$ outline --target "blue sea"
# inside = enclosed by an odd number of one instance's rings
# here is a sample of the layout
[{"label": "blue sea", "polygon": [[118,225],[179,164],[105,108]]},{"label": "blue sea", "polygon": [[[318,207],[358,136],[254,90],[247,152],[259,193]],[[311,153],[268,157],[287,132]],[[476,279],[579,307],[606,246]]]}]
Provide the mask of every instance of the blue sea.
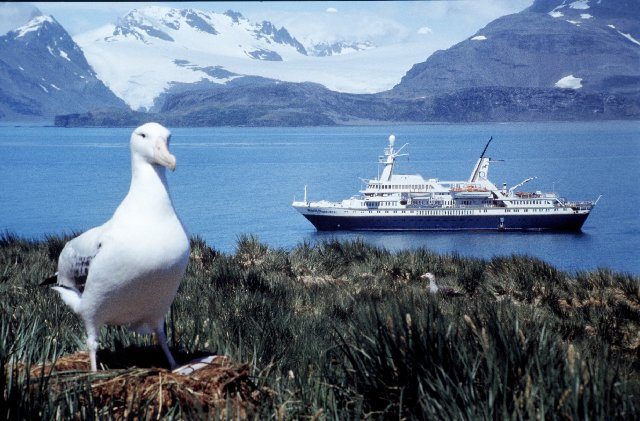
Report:
[{"label": "blue sea", "polygon": [[[598,122],[590,123],[519,123],[404,125],[324,128],[174,128],[170,150],[177,156],[177,170],[168,176],[175,207],[190,234],[202,236],[214,249],[233,253],[239,236],[252,233],[272,247],[290,248],[304,241],[315,242],[335,237],[343,239],[360,237],[366,241],[391,250],[424,247],[440,252],[488,258],[512,253],[533,255],[571,272],[605,267],[640,275],[640,122]],[[397,173],[419,173],[425,177],[452,180],[466,179],[490,136],[494,138],[487,155],[505,161],[493,163],[488,177],[496,184],[511,186],[530,176],[538,176],[523,189],[554,191],[569,199],[586,200],[603,196],[579,233],[483,233],[479,232],[393,233],[320,233],[290,206],[294,198],[301,199],[306,184],[309,200],[338,200],[356,195],[364,179],[378,175],[378,160],[391,132],[397,136],[396,146],[404,145],[410,156],[398,160]],[[36,239],[48,234],[79,232],[107,221],[126,193],[130,182],[129,128],[64,128],[3,125],[0,130],[0,229]]]}]

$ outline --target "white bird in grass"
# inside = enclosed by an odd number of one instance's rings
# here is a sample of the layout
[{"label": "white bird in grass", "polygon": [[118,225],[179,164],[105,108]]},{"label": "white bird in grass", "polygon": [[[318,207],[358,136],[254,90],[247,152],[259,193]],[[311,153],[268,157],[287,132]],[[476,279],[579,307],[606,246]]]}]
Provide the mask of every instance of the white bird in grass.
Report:
[{"label": "white bird in grass", "polygon": [[435,277],[430,271],[420,276],[421,279],[429,279],[429,291],[431,294],[435,294],[439,293],[448,296],[457,296],[464,295],[463,293],[452,288],[447,286],[438,286],[435,281]]},{"label": "white bird in grass", "polygon": [[158,123],[147,123],[134,130],[130,140],[132,174],[131,185],[128,193],[109,221],[82,234],[66,244],[59,257],[57,274],[42,283],[58,283],[54,288],[65,303],[84,320],[92,372],[97,370],[96,356],[98,335],[102,325],[126,325],[143,334],[154,333],[172,369],[177,365],[168,347],[164,327],[164,318],[174,298],[186,268],[190,252],[189,239],[174,209],[167,187],[165,168],[175,170],[176,158],[167,150],[171,132]]}]

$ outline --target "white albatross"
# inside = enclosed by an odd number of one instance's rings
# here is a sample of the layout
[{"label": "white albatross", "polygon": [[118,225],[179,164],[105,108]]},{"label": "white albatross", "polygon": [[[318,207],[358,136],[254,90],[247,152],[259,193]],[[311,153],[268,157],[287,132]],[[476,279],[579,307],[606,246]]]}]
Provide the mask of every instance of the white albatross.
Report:
[{"label": "white albatross", "polygon": [[429,279],[429,292],[432,294],[436,294],[440,293],[446,296],[460,296],[465,294],[452,288],[447,286],[438,286],[435,281],[435,277],[430,271],[420,276],[421,279]]},{"label": "white albatross", "polygon": [[92,372],[97,370],[96,356],[98,335],[102,325],[125,325],[141,333],[154,333],[172,369],[176,364],[167,344],[164,328],[164,318],[174,298],[186,268],[190,252],[189,239],[174,209],[167,187],[165,168],[175,169],[176,159],[167,149],[171,133],[158,123],[147,123],[134,130],[130,140],[132,175],[129,192],[110,219],[104,224],[89,230],[68,242],[63,249],[58,260],[57,284],[54,288],[65,303],[84,320]]}]

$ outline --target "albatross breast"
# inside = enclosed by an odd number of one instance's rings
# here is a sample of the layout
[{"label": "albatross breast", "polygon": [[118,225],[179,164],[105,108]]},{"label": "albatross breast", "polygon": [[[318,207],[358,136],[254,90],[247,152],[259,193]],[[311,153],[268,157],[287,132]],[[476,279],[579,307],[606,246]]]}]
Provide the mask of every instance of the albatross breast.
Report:
[{"label": "albatross breast", "polygon": [[137,222],[129,220],[119,224],[114,222],[112,229],[105,233],[100,253],[93,261],[83,298],[81,312],[90,316],[98,322],[113,325],[129,325],[138,330],[146,330],[166,314],[176,294],[181,278],[185,271],[189,255],[189,239],[176,215],[168,221],[164,221],[161,225],[152,219]]}]

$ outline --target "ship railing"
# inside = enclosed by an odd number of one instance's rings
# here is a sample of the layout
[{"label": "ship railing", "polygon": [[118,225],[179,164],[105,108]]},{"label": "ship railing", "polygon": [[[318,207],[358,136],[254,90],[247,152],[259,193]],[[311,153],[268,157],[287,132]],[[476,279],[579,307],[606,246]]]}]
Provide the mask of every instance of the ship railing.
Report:
[{"label": "ship railing", "polygon": [[452,187],[449,191],[456,192],[489,192],[489,190],[485,188],[480,186],[470,185],[466,185],[464,186],[460,186]]},{"label": "ship railing", "polygon": [[308,206],[315,207],[341,207],[341,202],[333,202],[325,200],[320,200],[322,201],[308,202]]},{"label": "ship railing", "polygon": [[592,201],[575,201],[571,202],[565,202],[566,206],[576,210],[589,210],[594,207],[594,202]]},{"label": "ship railing", "polygon": [[518,191],[514,194],[520,198],[539,198],[544,197],[543,194],[533,193],[535,192],[528,192]]},{"label": "ship railing", "polygon": [[406,206],[409,209],[426,209],[441,208],[444,206],[437,204],[416,204],[414,203]]}]

